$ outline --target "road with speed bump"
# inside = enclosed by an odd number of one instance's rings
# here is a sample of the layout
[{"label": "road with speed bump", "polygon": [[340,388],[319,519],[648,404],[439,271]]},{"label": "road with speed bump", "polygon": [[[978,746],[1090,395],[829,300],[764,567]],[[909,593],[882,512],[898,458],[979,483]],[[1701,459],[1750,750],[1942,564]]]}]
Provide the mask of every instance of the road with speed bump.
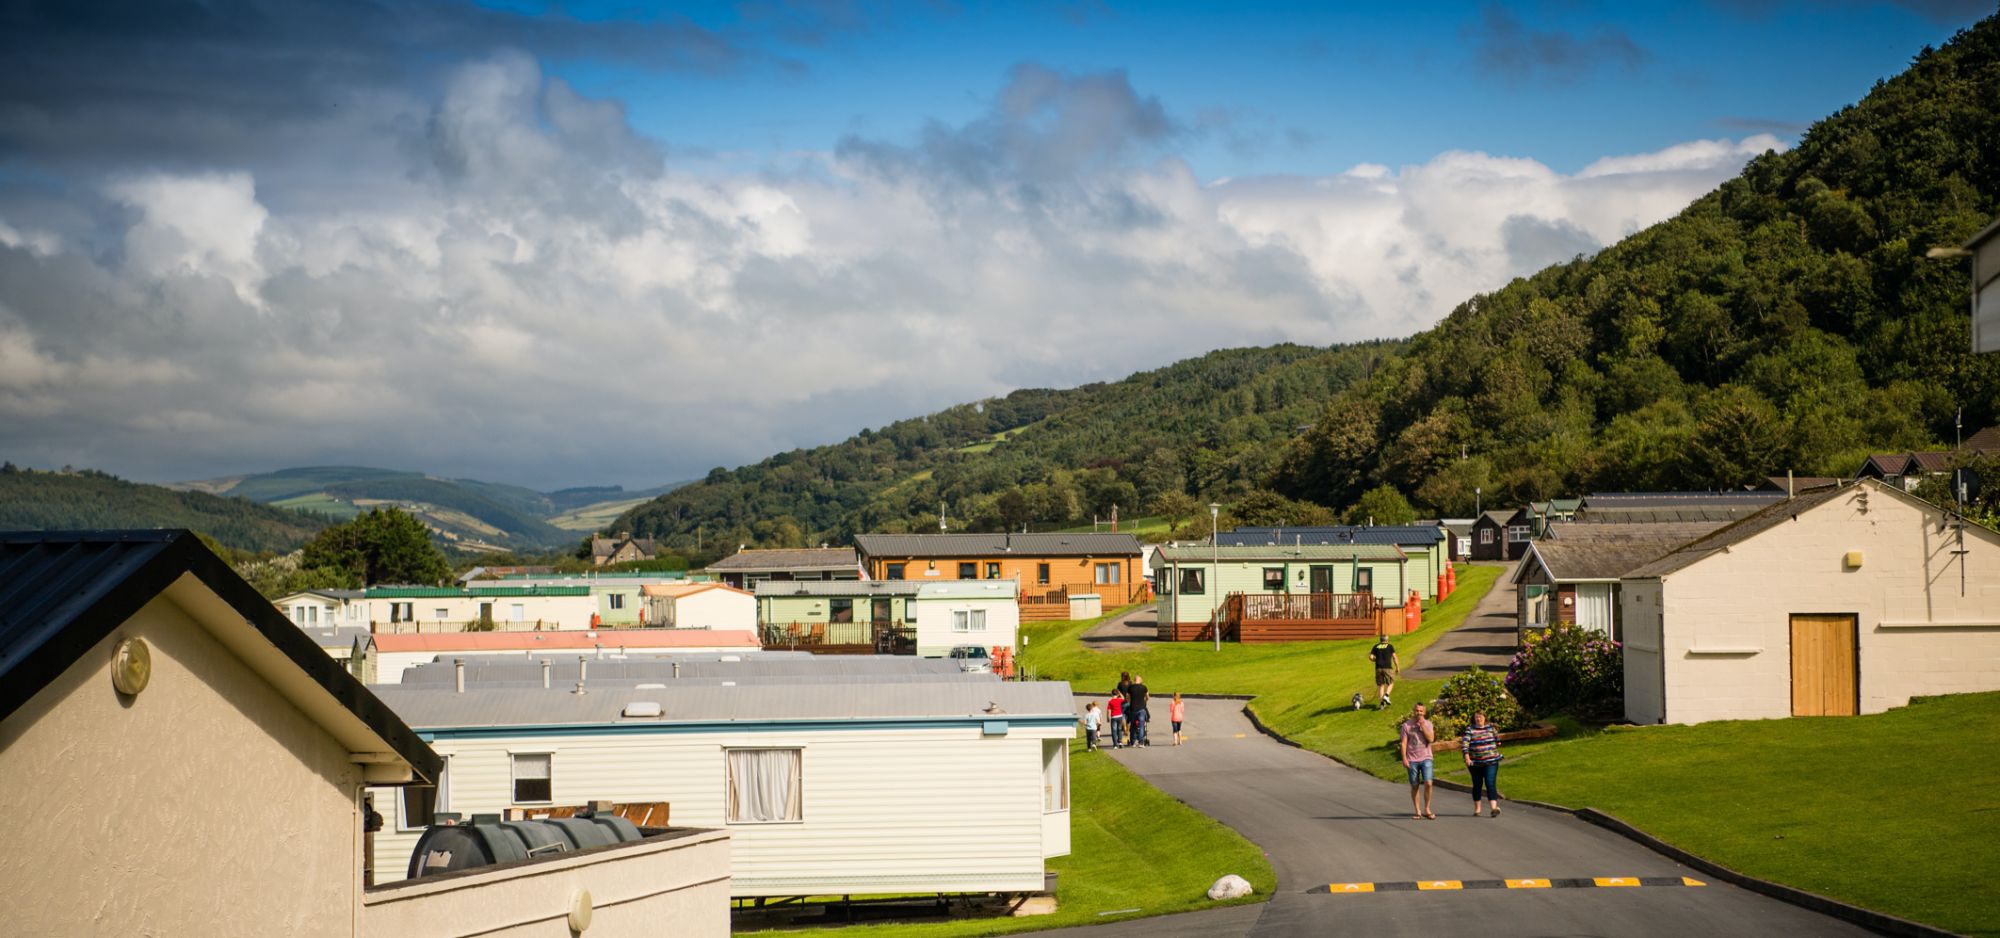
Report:
[{"label": "road with speed bump", "polygon": [[[1377,779],[1318,755],[1278,743],[1256,731],[1241,711],[1242,701],[1188,699],[1187,744],[1076,755],[1080,758],[1114,758],[1178,799],[1239,831],[1267,853],[1278,877],[1277,892],[1268,903],[1065,930],[1086,938],[1318,938],[1329,935],[1433,937],[1472,930],[1482,936],[1658,936],[1791,934],[1829,936],[1872,935],[1851,924],[1728,885],[1703,881],[1696,872],[1623,837],[1565,814],[1506,802],[1500,817],[1472,816],[1470,795],[1438,789],[1433,820],[1412,820],[1407,785]],[[1499,788],[1508,790],[1504,763]]]}]

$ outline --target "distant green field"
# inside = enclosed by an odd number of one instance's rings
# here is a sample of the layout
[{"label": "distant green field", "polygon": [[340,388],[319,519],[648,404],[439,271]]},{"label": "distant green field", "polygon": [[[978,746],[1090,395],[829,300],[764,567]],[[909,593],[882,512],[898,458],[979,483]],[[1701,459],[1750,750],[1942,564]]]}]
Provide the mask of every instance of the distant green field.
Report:
[{"label": "distant green field", "polygon": [[309,511],[328,516],[340,521],[349,520],[361,514],[361,509],[351,503],[331,497],[322,492],[314,492],[282,499],[269,503],[278,507],[304,511]]},{"label": "distant green field", "polygon": [[653,495],[614,501],[596,503],[548,518],[548,523],[562,529],[580,532],[593,532],[601,529],[631,508],[652,500]]},{"label": "distant green field", "polygon": [[[1171,529],[1168,519],[1162,516],[1140,516],[1142,517],[1120,518],[1118,533],[1132,533],[1143,542],[1151,543],[1165,540]],[[1109,524],[1105,523],[1096,526],[1084,525],[1061,529],[1061,533],[1088,533],[1093,531],[1106,532],[1110,531]]]}]

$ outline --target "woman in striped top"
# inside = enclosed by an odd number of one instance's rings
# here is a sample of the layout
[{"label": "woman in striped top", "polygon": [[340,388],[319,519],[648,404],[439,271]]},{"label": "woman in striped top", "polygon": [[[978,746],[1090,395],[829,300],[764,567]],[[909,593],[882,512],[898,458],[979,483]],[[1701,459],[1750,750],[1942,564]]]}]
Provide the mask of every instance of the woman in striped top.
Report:
[{"label": "woman in striped top", "polygon": [[1472,723],[1463,730],[1460,737],[1460,750],[1470,772],[1475,816],[1479,815],[1486,801],[1491,798],[1490,816],[1497,817],[1500,811],[1497,787],[1497,770],[1502,757],[1499,751],[1498,732],[1488,724],[1485,712],[1475,712]]}]

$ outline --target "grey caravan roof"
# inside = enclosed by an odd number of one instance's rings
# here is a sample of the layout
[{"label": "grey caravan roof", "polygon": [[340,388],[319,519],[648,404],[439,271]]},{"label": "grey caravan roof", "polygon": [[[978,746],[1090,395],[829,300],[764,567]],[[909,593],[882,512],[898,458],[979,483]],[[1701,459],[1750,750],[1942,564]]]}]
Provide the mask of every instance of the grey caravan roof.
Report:
[{"label": "grey caravan roof", "polygon": [[[671,686],[660,688],[607,687],[580,695],[567,688],[471,688],[461,693],[448,688],[387,685],[377,691],[393,711],[419,730],[605,725],[744,724],[859,721],[1048,719],[1075,720],[1075,705],[1067,682],[937,682],[925,683],[854,683],[805,685]],[[627,703],[658,702],[662,717],[627,718],[622,715]]]},{"label": "grey caravan roof", "polygon": [[580,657],[588,662],[588,680],[658,681],[675,679],[677,663],[681,679],[781,678],[795,682],[809,682],[827,678],[902,675],[947,675],[959,672],[957,664],[947,659],[909,656],[810,656],[765,662],[762,655],[745,656],[745,661],[691,660],[660,656],[637,656],[599,659],[586,655],[547,655],[534,658],[493,656],[481,658],[441,655],[431,662],[407,669],[400,683],[451,685],[456,681],[455,661],[464,658],[468,681],[540,681],[541,661],[549,660],[553,679],[575,683]]},{"label": "grey caravan roof", "polygon": [[370,628],[363,626],[339,626],[333,627],[303,626],[299,629],[323,648],[340,647],[352,647],[356,639],[364,639],[371,634]]},{"label": "grey caravan roof", "polygon": [[937,558],[1027,556],[1099,556],[1140,555],[1143,546],[1132,533],[1094,533],[991,534],[971,533],[901,534],[868,534],[855,536],[856,545],[862,553],[871,558]]},{"label": "grey caravan roof", "polygon": [[1354,544],[1397,545],[1434,545],[1444,540],[1445,532],[1440,525],[1389,525],[1367,526],[1345,525],[1340,526],[1260,527],[1242,527],[1218,535],[1217,542],[1220,546],[1293,545],[1318,546]]},{"label": "grey caravan roof", "polygon": [[921,583],[911,580],[807,580],[781,581],[765,580],[757,583],[754,594],[760,598],[807,596],[849,597],[916,596]]}]

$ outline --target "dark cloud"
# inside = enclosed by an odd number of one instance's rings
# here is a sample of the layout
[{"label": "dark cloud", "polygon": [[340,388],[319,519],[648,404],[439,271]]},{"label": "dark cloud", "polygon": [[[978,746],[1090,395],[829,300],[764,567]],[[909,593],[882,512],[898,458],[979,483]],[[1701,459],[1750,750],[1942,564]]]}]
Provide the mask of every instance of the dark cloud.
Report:
[{"label": "dark cloud", "polygon": [[1509,81],[1520,82],[1538,78],[1563,83],[1575,83],[1606,66],[1634,70],[1644,64],[1649,54],[1620,28],[1601,24],[1583,36],[1564,30],[1531,30],[1504,6],[1488,4],[1478,22],[1465,28],[1465,34],[1473,43],[1474,62],[1481,70]]},{"label": "dark cloud", "polygon": [[1603,245],[1587,231],[1565,219],[1545,219],[1524,215],[1506,217],[1500,230],[1503,245],[1511,264],[1519,270],[1533,270],[1595,252]]}]

